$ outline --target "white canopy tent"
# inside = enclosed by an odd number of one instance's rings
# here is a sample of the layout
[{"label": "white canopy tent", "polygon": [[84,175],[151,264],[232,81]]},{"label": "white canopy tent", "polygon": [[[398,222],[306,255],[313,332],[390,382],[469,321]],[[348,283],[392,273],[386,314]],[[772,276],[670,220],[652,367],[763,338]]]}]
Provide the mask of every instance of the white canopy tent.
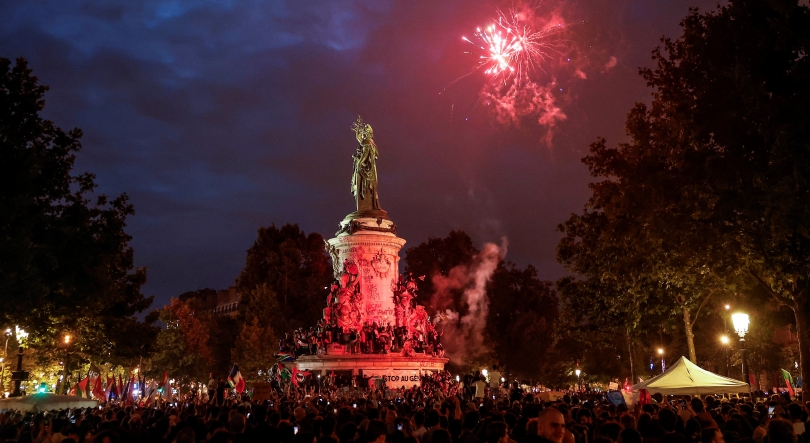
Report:
[{"label": "white canopy tent", "polygon": [[749,385],[741,381],[722,376],[703,369],[691,362],[686,357],[682,357],[672,365],[662,374],[632,386],[632,390],[635,398],[640,389],[646,389],[651,394],[660,393],[664,395],[679,395],[690,394],[697,395],[735,393],[749,393]]},{"label": "white canopy tent", "polygon": [[62,409],[97,407],[98,401],[77,396],[59,395],[48,393],[35,393],[35,394],[19,397],[14,397],[0,400],[0,410],[16,410],[37,412]]}]

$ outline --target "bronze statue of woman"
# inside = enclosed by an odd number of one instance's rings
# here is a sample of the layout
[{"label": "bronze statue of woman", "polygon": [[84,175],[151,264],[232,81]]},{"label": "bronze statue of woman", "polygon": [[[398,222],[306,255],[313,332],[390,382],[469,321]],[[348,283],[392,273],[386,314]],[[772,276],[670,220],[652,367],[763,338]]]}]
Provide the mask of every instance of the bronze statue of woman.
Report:
[{"label": "bronze statue of woman", "polygon": [[354,161],[354,172],[351,184],[351,191],[355,197],[358,214],[367,211],[381,210],[378,193],[378,181],[376,165],[376,160],[378,156],[378,149],[373,139],[373,132],[371,126],[363,122],[362,118],[358,117],[352,128],[355,132],[359,144],[353,157]]}]

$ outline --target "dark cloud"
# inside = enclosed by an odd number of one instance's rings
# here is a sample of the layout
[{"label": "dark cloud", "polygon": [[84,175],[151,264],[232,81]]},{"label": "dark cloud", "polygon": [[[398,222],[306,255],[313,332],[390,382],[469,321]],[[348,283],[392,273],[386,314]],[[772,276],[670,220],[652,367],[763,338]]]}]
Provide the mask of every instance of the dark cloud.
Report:
[{"label": "dark cloud", "polygon": [[341,218],[352,209],[349,180],[354,140],[349,126],[359,113],[372,123],[380,150],[381,200],[411,245],[460,227],[481,243],[509,238],[509,260],[537,266],[544,278],[557,278],[564,270],[554,262],[557,224],[582,207],[588,195],[588,172],[579,161],[598,135],[615,142],[623,139],[624,117],[634,102],[650,97],[636,69],[650,63],[650,53],[662,34],[678,35],[678,23],[690,6],[714,7],[709,0],[654,2],[643,0],[545,1],[537,11],[567,21],[566,46],[536,77],[544,86],[555,80],[552,98],[568,118],[557,122],[552,137],[533,119],[522,119],[517,127],[499,124],[479,93],[485,80],[479,72],[453,82],[471,71],[472,61],[460,37],[492,20],[497,7],[508,8],[515,1],[286,1],[214,2],[198,0],[128,2],[107,0],[0,3],[0,57],[26,56],[42,82],[50,86],[45,115],[64,128],[81,127],[86,135],[77,168],[96,172],[102,193],[129,193],[138,213],[129,223],[138,264],[148,268],[149,281],[144,289],[163,302],[185,290],[231,285],[259,226],[297,222],[306,230],[332,236]]}]

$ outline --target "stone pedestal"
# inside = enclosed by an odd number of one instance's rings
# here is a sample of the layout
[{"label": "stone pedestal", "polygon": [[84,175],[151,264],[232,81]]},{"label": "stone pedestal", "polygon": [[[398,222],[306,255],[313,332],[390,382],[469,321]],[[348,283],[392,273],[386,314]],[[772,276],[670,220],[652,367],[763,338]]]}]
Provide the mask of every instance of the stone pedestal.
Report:
[{"label": "stone pedestal", "polygon": [[424,375],[442,371],[448,359],[444,358],[432,357],[419,354],[407,357],[397,354],[346,354],[339,355],[302,356],[294,363],[300,371],[308,370],[314,373],[325,375],[333,372],[346,372],[351,371],[352,375],[357,375],[362,371],[363,375],[372,379],[384,379],[388,388],[393,389],[403,387],[420,386],[420,377]]},{"label": "stone pedestal", "polygon": [[406,241],[396,236],[396,226],[382,210],[378,217],[370,217],[352,213],[340,223],[340,228],[335,237],[327,241],[327,249],[333,261],[336,280],[347,262],[356,264],[359,272],[360,291],[362,295],[362,323],[375,323],[379,325],[395,324],[393,290],[399,275],[399,252]]}]

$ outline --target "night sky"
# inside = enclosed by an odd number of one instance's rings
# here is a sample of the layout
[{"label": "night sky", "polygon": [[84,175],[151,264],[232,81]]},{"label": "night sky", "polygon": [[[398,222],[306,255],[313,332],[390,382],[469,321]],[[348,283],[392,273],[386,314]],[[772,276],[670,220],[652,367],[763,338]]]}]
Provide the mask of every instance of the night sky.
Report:
[{"label": "night sky", "polygon": [[556,226],[582,207],[589,195],[587,168],[579,162],[599,135],[614,143],[624,140],[624,119],[634,102],[650,99],[637,67],[651,65],[650,53],[662,35],[679,36],[678,24],[691,6],[713,9],[717,0],[578,0],[537,3],[535,23],[562,24],[566,30],[556,43],[565,45],[531,75],[537,84],[553,93],[548,100],[565,117],[542,123],[531,115],[517,122],[503,122],[480,94],[489,79],[480,71],[453,82],[471,71],[476,57],[465,52],[475,48],[460,39],[493,21],[497,8],[523,7],[515,2],[431,1],[126,1],[0,1],[0,58],[26,57],[41,82],[50,86],[44,116],[64,129],[79,127],[85,132],[76,170],[95,172],[100,193],[128,193],[137,213],[128,223],[138,266],[147,267],[146,295],[155,295],[159,306],[186,290],[232,285],[260,226],[292,222],[330,238],[355,204],[349,190],[355,142],[350,126],[359,113],[373,126],[379,150],[380,200],[410,246],[459,228],[469,233],[477,244],[508,238],[508,260],[537,267],[542,278],[555,279],[565,272],[555,261]]}]

